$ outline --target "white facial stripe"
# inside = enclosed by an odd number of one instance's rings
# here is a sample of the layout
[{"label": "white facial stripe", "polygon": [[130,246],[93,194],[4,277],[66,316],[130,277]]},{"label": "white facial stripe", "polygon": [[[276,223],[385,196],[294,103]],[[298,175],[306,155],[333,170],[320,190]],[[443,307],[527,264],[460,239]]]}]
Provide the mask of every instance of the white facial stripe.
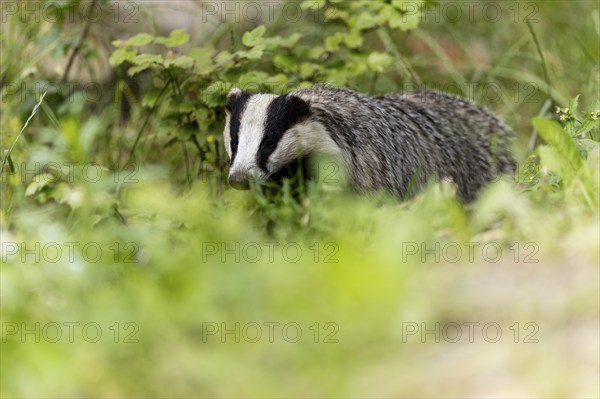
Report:
[{"label": "white facial stripe", "polygon": [[227,115],[226,118],[224,130],[223,134],[224,138],[224,145],[229,158],[231,158],[231,150],[230,123],[230,115]]},{"label": "white facial stripe", "polygon": [[250,173],[256,176],[260,172],[256,162],[256,158],[264,133],[268,107],[270,103],[276,96],[272,94],[259,94],[251,96],[247,103],[241,117],[240,129],[238,135],[239,140],[234,162],[230,170],[230,174],[235,172],[246,173]]},{"label": "white facial stripe", "polygon": [[322,155],[336,155],[340,153],[339,148],[331,138],[322,124],[318,122],[309,120],[293,127],[289,130],[285,132],[278,146],[269,158],[268,167],[269,170],[274,170],[292,161],[298,157],[314,153]]}]

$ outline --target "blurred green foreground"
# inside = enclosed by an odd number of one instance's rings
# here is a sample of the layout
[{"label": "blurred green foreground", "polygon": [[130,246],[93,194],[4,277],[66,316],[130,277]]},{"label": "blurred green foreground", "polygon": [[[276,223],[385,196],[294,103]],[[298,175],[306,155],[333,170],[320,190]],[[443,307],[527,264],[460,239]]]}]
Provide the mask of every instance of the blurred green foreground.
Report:
[{"label": "blurred green foreground", "polygon": [[[450,17],[395,27],[369,19],[353,20],[351,5],[332,1],[317,2],[340,9],[346,25],[333,21],[305,26],[303,44],[286,48],[288,59],[267,47],[256,50],[264,32],[244,25],[208,39],[212,48],[188,53],[197,61],[214,50],[205,65],[184,63],[171,68],[147,64],[147,75],[130,75],[115,67],[113,85],[103,86],[102,101],[62,100],[52,91],[20,138],[19,134],[42,92],[15,92],[16,83],[59,81],[65,69],[43,69],[44,63],[72,53],[84,24],[18,18],[2,3],[4,16],[10,16],[2,32],[2,69],[1,155],[16,143],[1,177],[0,236],[0,315],[1,327],[0,396],[28,398],[131,397],[474,397],[599,397],[600,177],[599,125],[600,27],[598,4],[584,1],[515,3],[522,14],[507,16],[492,25],[478,14],[473,23],[452,22]],[[473,204],[460,204],[449,182],[433,183],[412,200],[402,201],[382,195],[358,196],[321,180],[307,186],[298,198],[287,185],[282,194],[271,200],[258,189],[248,192],[231,191],[223,182],[220,162],[223,92],[206,104],[188,96],[186,83],[210,79],[236,86],[249,76],[285,76],[310,84],[332,71],[331,76],[363,92],[390,92],[418,78],[430,86],[442,82],[497,82],[503,90],[500,102],[477,90],[474,99],[503,116],[516,132],[515,152],[521,166],[515,176],[505,176],[489,186]],[[306,47],[340,28],[365,36],[364,46],[328,39],[353,61],[311,61]],[[93,38],[115,39],[133,61],[124,40],[153,27],[118,33],[123,26],[95,24],[79,55],[87,60],[108,59]],[[199,149],[218,164],[214,174],[195,174],[203,165],[194,152]],[[182,85],[157,106],[157,89],[167,81]],[[242,44],[264,55],[216,53],[221,48],[240,51]],[[537,46],[524,17],[534,9]],[[276,33],[295,29],[279,22],[265,25]],[[195,126],[184,115],[190,110],[181,97],[193,102]],[[140,95],[125,112],[119,98]],[[170,45],[185,35],[165,39],[137,38],[140,43],[158,39]],[[286,61],[308,56],[301,69]],[[393,65],[383,55],[368,56],[373,47],[394,59]],[[360,73],[353,69],[361,59],[368,66]]]}]

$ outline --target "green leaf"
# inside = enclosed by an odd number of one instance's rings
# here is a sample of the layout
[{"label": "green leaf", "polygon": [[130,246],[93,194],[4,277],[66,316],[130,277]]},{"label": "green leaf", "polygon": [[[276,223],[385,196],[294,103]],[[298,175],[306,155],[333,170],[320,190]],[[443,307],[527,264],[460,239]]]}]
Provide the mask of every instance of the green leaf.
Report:
[{"label": "green leaf", "polygon": [[293,57],[288,55],[282,54],[278,54],[273,58],[273,62],[276,67],[286,72],[294,72],[297,70],[298,66],[297,60]]},{"label": "green leaf", "polygon": [[112,67],[116,67],[126,61],[131,62],[133,58],[137,55],[136,51],[125,49],[127,48],[120,48],[112,53],[109,59],[109,63]]},{"label": "green leaf", "polygon": [[203,92],[202,100],[208,106],[213,108],[220,107],[224,105],[226,96],[229,91],[233,86],[231,83],[217,81],[208,86]]},{"label": "green leaf", "polygon": [[182,55],[175,58],[165,60],[164,65],[166,67],[173,67],[171,66],[178,67],[184,69],[188,69],[193,67],[194,63],[194,59],[190,57],[183,55]]},{"label": "green leaf", "polygon": [[550,120],[539,117],[533,118],[533,124],[538,130],[540,135],[544,140],[558,151],[569,166],[572,171],[575,172],[582,166],[582,157],[573,140],[561,126],[560,124],[555,121]]},{"label": "green leaf", "polygon": [[222,51],[216,56],[215,61],[219,66],[226,67],[226,68],[232,65],[234,60],[235,56],[228,51],[224,50],[225,51]]},{"label": "green leaf", "polygon": [[212,46],[208,46],[204,47],[196,47],[190,50],[187,54],[189,57],[193,58],[196,64],[196,67],[202,67],[207,66],[213,64],[213,60],[212,58],[215,53],[215,48]]},{"label": "green leaf", "polygon": [[341,19],[339,20],[348,21],[350,18],[350,14],[349,12],[345,10],[341,10],[337,8],[327,8],[325,12],[325,19],[329,21],[330,20]]},{"label": "green leaf", "polygon": [[245,52],[245,58],[256,60],[262,58],[262,57],[264,53],[265,46],[263,45],[259,45],[252,48],[252,49],[247,52]]},{"label": "green leaf", "polygon": [[148,69],[152,67],[152,64],[145,64],[143,65],[135,65],[131,67],[127,70],[127,75],[131,77],[136,75],[136,74]]},{"label": "green leaf", "polygon": [[595,128],[598,128],[600,125],[600,120],[596,120],[595,122],[594,120],[587,118],[583,123],[579,129],[577,130],[577,134],[580,135],[584,134],[590,131]]},{"label": "green leaf", "polygon": [[260,71],[251,71],[240,76],[238,80],[238,85],[242,87],[256,87],[264,83],[268,80],[268,74],[264,72]]},{"label": "green leaf", "polygon": [[325,39],[325,48],[329,51],[330,51],[334,52],[339,50],[339,46],[342,42],[344,39],[344,34],[340,32],[339,32],[334,35],[330,36]]},{"label": "green leaf", "polygon": [[43,174],[36,175],[33,180],[28,186],[25,193],[25,196],[31,196],[42,190],[46,186],[51,183],[55,182],[57,179],[55,176],[49,173],[41,173]]},{"label": "green leaf", "polygon": [[365,30],[379,25],[382,19],[377,15],[370,12],[363,12],[355,18],[351,18],[351,25],[357,29],[361,30]]},{"label": "green leaf", "polygon": [[401,12],[390,12],[390,14],[387,18],[390,28],[395,29],[400,29],[403,31],[412,30],[417,28],[420,22],[421,16],[421,10],[423,7],[425,2],[421,0],[414,1],[414,0],[407,1],[401,0],[392,0],[391,6]]},{"label": "green leaf", "polygon": [[62,204],[67,203],[73,208],[81,204],[76,204],[73,202],[80,202],[78,201],[72,201],[79,196],[75,195],[72,195],[72,190],[70,189],[68,184],[64,182],[60,182],[54,187],[49,190],[48,197],[49,199],[53,199],[57,202]]},{"label": "green leaf", "polygon": [[159,88],[155,87],[150,89],[143,95],[142,100],[142,106],[147,107],[153,107],[158,99],[160,94],[163,88]]},{"label": "green leaf", "polygon": [[593,140],[587,139],[579,139],[577,142],[578,147],[581,148],[582,152],[584,153],[586,158],[587,158],[588,154],[594,152],[598,152],[600,149],[600,143],[597,142]]},{"label": "green leaf", "polygon": [[300,72],[300,76],[305,79],[310,77],[316,72],[318,68],[314,65],[310,63],[304,62],[305,63],[301,63],[299,71]]},{"label": "green leaf", "polygon": [[138,47],[143,46],[149,44],[155,39],[152,35],[145,33],[140,33],[128,39],[125,43],[129,46]]},{"label": "green leaf", "polygon": [[189,41],[189,34],[182,29],[178,29],[171,32],[170,36],[167,38],[161,37],[154,39],[155,43],[163,44],[167,47],[171,48],[183,45]]},{"label": "green leaf", "polygon": [[263,36],[266,31],[266,25],[261,25],[251,31],[245,32],[242,38],[242,42],[245,46],[250,47],[254,47],[264,42]]},{"label": "green leaf", "polygon": [[267,49],[272,50],[279,48],[290,48],[294,46],[303,35],[299,33],[295,33],[286,38],[280,37],[279,36],[271,38],[264,39],[263,42]]},{"label": "green leaf", "polygon": [[318,11],[318,10],[323,8],[326,4],[326,0],[304,0],[300,5],[301,9],[303,10],[307,10],[309,9],[314,11]]},{"label": "green leaf", "polygon": [[134,57],[131,61],[136,65],[146,65],[150,66],[153,64],[163,64],[164,60],[162,56],[161,55],[147,54],[139,54]]},{"label": "green leaf", "polygon": [[343,39],[345,44],[350,48],[359,48],[363,43],[363,36],[359,30],[353,29],[345,35],[344,39]]},{"label": "green leaf", "polygon": [[554,172],[558,174],[563,180],[569,180],[574,176],[574,172],[567,161],[556,148],[548,145],[543,145],[537,148],[540,159],[540,163],[541,167]]},{"label": "green leaf", "polygon": [[396,8],[402,11],[402,12],[406,12],[416,8],[420,9],[424,6],[425,2],[424,0],[392,0],[391,5]]},{"label": "green leaf", "polygon": [[576,97],[570,100],[568,104],[569,112],[574,114],[577,110],[578,106],[578,102],[580,95],[577,95]]},{"label": "green leaf", "polygon": [[383,72],[385,68],[392,64],[393,58],[389,54],[377,52],[372,52],[369,56],[367,62],[370,69],[379,72]]},{"label": "green leaf", "polygon": [[396,18],[389,19],[389,24],[390,28],[395,29],[399,29],[403,31],[413,30],[417,28],[419,24],[420,20],[420,13],[415,13],[413,14],[406,14]]}]

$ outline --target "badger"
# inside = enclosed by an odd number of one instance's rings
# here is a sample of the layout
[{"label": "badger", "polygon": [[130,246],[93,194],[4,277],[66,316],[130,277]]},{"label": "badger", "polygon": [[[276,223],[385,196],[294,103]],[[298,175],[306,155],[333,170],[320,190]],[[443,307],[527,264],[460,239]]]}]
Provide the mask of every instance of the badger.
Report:
[{"label": "badger", "polygon": [[511,155],[511,131],[501,120],[488,110],[462,98],[432,90],[386,94],[382,96],[370,96],[343,88],[334,88],[320,85],[283,94],[252,94],[238,88],[231,89],[227,96],[224,142],[230,161],[228,181],[234,189],[249,189],[251,179],[259,182],[277,178],[292,165],[319,154],[332,155],[340,158],[350,185],[355,191],[364,193],[386,190],[402,198],[410,198],[431,179],[446,179],[455,182],[459,196],[466,202],[472,201],[480,189],[495,177],[514,170],[515,164]]}]

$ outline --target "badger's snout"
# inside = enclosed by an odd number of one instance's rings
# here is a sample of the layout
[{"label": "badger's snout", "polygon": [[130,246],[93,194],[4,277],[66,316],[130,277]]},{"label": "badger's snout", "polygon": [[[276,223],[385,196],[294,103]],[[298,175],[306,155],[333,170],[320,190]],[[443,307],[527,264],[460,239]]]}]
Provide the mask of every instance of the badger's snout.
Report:
[{"label": "badger's snout", "polygon": [[268,177],[265,173],[259,170],[255,165],[251,164],[234,164],[229,173],[228,181],[231,186],[236,189],[241,190],[248,190],[250,187],[250,181],[265,181]]},{"label": "badger's snout", "polygon": [[229,175],[228,179],[229,185],[235,189],[242,190],[248,190],[250,187],[249,178],[249,174],[244,172],[234,172]]}]

